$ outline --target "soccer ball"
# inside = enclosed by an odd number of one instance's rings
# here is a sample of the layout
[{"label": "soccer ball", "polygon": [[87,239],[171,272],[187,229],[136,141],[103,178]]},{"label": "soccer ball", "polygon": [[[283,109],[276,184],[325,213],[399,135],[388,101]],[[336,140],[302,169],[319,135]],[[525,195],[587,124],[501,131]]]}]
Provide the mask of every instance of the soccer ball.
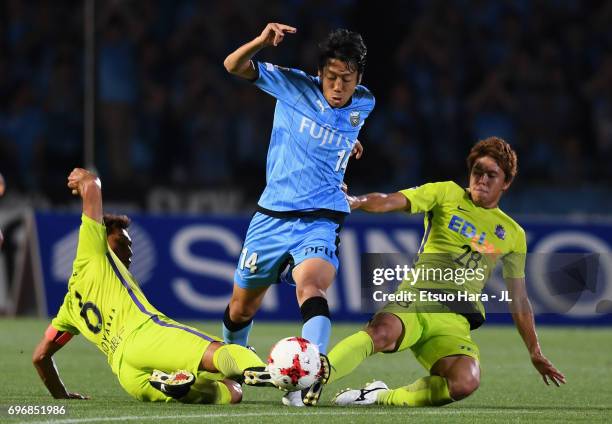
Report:
[{"label": "soccer ball", "polygon": [[270,374],[272,383],[280,389],[287,391],[295,391],[307,388],[314,384],[321,367],[320,357],[318,347],[302,337],[288,337],[277,342],[273,347],[269,355],[267,368]]}]

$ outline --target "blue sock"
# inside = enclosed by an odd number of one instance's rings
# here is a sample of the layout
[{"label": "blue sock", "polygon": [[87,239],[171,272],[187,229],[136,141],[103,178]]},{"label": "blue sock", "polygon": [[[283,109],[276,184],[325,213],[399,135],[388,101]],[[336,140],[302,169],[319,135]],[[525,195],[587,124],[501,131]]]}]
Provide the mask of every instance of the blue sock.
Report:
[{"label": "blue sock", "polygon": [[302,337],[308,340],[312,343],[318,345],[320,353],[326,354],[331,331],[331,321],[327,316],[319,315],[311,318],[303,324],[302,333]]},{"label": "blue sock", "polygon": [[249,334],[251,330],[253,325],[253,321],[250,321],[248,325],[241,329],[236,331],[232,331],[226,327],[225,323],[223,324],[222,329],[224,342],[228,344],[236,344],[244,346],[247,346]]}]

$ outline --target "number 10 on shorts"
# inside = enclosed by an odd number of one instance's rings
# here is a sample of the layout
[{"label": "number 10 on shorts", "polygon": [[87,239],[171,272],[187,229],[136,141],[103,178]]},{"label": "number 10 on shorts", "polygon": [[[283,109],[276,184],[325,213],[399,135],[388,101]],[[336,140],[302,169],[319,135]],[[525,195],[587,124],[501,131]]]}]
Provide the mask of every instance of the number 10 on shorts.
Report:
[{"label": "number 10 on shorts", "polygon": [[257,252],[252,252],[248,257],[248,248],[242,248],[241,256],[239,264],[240,270],[244,270],[245,267],[249,269],[251,273],[255,273],[257,269],[256,263],[258,257]]}]

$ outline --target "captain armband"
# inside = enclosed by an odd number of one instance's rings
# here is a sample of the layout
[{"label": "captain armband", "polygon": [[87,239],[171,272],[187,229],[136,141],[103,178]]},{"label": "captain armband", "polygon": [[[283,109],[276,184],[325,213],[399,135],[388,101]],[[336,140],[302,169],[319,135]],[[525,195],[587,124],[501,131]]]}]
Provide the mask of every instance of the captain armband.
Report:
[{"label": "captain armband", "polygon": [[51,325],[50,324],[45,332],[45,336],[48,340],[58,344],[62,346],[69,342],[74,335],[66,331],[62,331],[58,330]]}]

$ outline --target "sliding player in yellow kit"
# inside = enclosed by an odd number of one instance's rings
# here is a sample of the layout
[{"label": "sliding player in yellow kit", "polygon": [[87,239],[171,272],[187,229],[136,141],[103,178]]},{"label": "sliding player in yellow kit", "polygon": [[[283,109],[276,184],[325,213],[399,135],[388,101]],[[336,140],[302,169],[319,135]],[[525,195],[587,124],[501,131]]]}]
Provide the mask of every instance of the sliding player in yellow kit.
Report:
[{"label": "sliding player in yellow kit", "polygon": [[63,384],[53,361],[53,355],[75,335],[81,334],[105,354],[113,372],[126,392],[138,400],[167,402],[175,399],[185,403],[205,403],[224,404],[241,402],[242,394],[240,385],[230,378],[241,380],[245,369],[262,369],[264,364],[256,354],[242,346],[223,344],[218,338],[172,320],[151,305],[128,270],[132,255],[131,240],[127,231],[130,221],[126,216],[103,215],[101,185],[98,177],[83,169],[75,168],[68,177],[68,187],[81,196],[84,205],[76,255],[64,302],[33,353],[33,363],[45,385],[54,398],[89,399],[81,394],[68,392]]},{"label": "sliding player in yellow kit", "polygon": [[[456,293],[460,290],[475,295],[480,294],[497,260],[502,259],[503,273],[511,298],[510,309],[517,328],[529,352],[532,363],[547,384],[549,379],[558,386],[565,378],[542,353],[535,329],[532,309],[526,294],[524,273],[526,246],[524,229],[497,207],[501,196],[511,185],[517,169],[517,155],[506,142],[495,136],[475,144],[468,157],[469,188],[465,189],[453,182],[432,183],[390,194],[374,193],[356,197],[348,196],[351,208],[377,213],[396,211],[425,214],[425,232],[414,268],[425,270],[445,269],[460,270],[463,276],[471,268],[473,277],[460,281],[443,281],[438,277],[432,281],[425,278],[402,282],[395,294],[430,292],[437,294]],[[411,302],[390,302],[375,314],[364,330],[347,337],[334,347],[328,355],[332,370],[329,382],[339,379],[353,371],[363,360],[377,352],[391,353],[411,349],[416,358],[430,374],[404,387],[390,390],[384,382],[376,381],[360,389],[348,389],[337,394],[333,401],[338,405],[364,405],[375,404],[409,406],[439,406],[463,399],[475,391],[480,383],[479,349],[470,336],[470,331],[484,323],[484,307],[476,295],[463,302],[422,302],[419,295]]]}]

